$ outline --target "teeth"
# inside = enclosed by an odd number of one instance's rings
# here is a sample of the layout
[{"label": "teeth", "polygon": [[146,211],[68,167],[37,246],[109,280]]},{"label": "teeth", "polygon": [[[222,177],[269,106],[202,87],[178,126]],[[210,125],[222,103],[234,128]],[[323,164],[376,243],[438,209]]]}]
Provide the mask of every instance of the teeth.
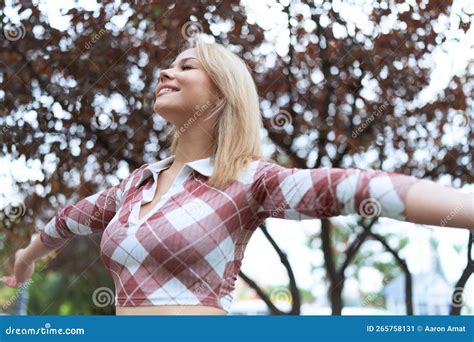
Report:
[{"label": "teeth", "polygon": [[170,88],[164,88],[159,92],[162,93],[168,92],[172,92],[177,91]]}]

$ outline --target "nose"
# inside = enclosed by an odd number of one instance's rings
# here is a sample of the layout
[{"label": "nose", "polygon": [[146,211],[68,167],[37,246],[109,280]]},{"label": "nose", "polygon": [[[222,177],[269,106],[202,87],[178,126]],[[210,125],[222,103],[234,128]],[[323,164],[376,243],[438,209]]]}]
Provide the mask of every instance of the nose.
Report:
[{"label": "nose", "polygon": [[174,78],[173,74],[170,71],[170,69],[164,69],[160,70],[160,83],[164,81],[166,79],[170,79]]}]

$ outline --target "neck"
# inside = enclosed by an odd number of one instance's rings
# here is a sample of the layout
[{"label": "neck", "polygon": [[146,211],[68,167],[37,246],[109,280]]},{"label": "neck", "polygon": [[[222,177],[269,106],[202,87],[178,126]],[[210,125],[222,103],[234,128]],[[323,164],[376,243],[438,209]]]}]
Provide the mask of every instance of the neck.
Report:
[{"label": "neck", "polygon": [[173,164],[181,165],[191,161],[197,160],[205,158],[210,157],[212,153],[213,145],[212,140],[208,133],[197,127],[200,131],[199,132],[195,131],[188,130],[182,134],[179,138],[179,142],[175,152],[175,158]]}]

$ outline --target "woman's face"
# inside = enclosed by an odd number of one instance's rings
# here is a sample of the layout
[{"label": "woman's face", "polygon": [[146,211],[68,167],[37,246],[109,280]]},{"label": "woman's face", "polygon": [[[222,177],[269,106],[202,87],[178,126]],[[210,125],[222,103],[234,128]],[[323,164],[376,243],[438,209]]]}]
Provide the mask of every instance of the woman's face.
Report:
[{"label": "woman's face", "polygon": [[[200,121],[206,116],[218,100],[218,92],[217,88],[205,71],[197,56],[195,48],[191,48],[180,53],[169,67],[160,71],[160,81],[155,89],[156,99],[153,107],[154,111],[178,128],[191,122]],[[171,86],[172,91],[162,89],[167,86]]]}]

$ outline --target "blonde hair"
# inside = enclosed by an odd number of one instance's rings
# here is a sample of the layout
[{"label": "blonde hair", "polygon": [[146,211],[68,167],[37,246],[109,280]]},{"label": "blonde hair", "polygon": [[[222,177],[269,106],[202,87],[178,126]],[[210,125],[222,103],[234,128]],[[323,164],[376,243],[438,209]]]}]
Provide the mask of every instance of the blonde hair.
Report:
[{"label": "blonde hair", "polygon": [[[219,115],[213,134],[214,142],[211,156],[214,160],[214,169],[209,181],[209,185],[218,188],[224,187],[229,182],[237,179],[242,169],[246,167],[252,160],[263,159],[260,135],[260,131],[263,125],[259,105],[259,99],[256,86],[248,66],[241,58],[220,44],[207,42],[202,34],[197,34],[187,41],[181,51],[191,48],[195,48],[198,56],[205,70],[218,89],[222,98],[210,115]],[[179,143],[179,135],[174,125],[169,132],[168,138],[171,138],[170,154],[175,154]]]}]

